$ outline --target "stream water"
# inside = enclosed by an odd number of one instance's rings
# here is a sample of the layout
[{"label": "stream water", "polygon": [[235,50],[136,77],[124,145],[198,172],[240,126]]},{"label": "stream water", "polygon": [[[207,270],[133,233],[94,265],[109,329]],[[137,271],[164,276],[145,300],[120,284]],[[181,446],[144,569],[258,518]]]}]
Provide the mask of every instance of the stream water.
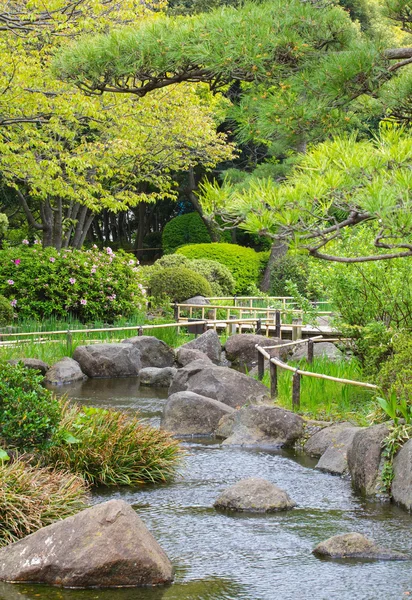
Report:
[{"label": "stream water", "polygon": [[[99,489],[94,492],[93,503],[101,502],[113,498],[121,498],[131,503],[169,556],[176,568],[175,584],[164,588],[109,590],[67,590],[38,586],[0,584],[0,598],[6,600],[165,600],[387,600],[406,598],[412,594],[412,562],[394,562],[326,561],[315,558],[310,552],[317,543],[333,535],[353,531],[368,535],[381,544],[412,555],[411,515],[391,505],[365,501],[353,494],[349,481],[313,470],[315,462],[283,451],[272,452],[227,447],[205,441],[185,444],[187,455],[181,476],[173,484],[132,489]],[[159,421],[166,392],[156,394],[151,388],[139,388],[136,379],[90,380],[78,385],[64,388],[69,397],[87,404],[124,410],[139,410],[141,417],[156,425]],[[224,488],[240,479],[252,476],[259,476],[270,480],[286,490],[298,504],[297,508],[288,512],[261,516],[221,514],[212,509],[213,501]]]}]

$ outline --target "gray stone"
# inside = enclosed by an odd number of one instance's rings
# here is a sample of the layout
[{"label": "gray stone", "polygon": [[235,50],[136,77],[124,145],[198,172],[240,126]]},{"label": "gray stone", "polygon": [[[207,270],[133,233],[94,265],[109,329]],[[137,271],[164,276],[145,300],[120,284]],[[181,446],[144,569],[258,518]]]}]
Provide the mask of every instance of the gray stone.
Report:
[{"label": "gray stone", "polygon": [[[314,342],[314,357],[323,357],[333,361],[337,362],[345,358],[344,354],[331,342]],[[301,344],[297,346],[290,359],[292,361],[299,361],[307,357],[307,344]]]},{"label": "gray stone", "polygon": [[338,559],[353,559],[376,560],[409,560],[409,557],[402,553],[385,548],[378,545],[373,541],[358,533],[350,533],[346,534],[334,536],[318,544],[313,550],[313,554],[319,557]]},{"label": "gray stone", "polygon": [[203,305],[209,305],[210,301],[206,298],[202,296],[195,296],[181,302],[181,304],[190,304],[202,306]]},{"label": "gray stone", "polygon": [[204,396],[217,400],[234,408],[240,407],[247,403],[257,403],[269,400],[269,393],[268,388],[261,383],[241,373],[225,367],[220,367],[197,360],[190,363],[185,368],[179,369],[173,380],[169,390],[169,395],[181,391],[191,391]]},{"label": "gray stone", "polygon": [[391,490],[393,501],[409,511],[412,509],[412,440],[408,440],[395,457],[393,463],[394,477]]},{"label": "gray stone", "polygon": [[21,540],[0,549],[0,580],[15,583],[40,583],[70,588],[123,587],[157,585],[171,582],[173,578],[173,568],[167,556],[132,508],[123,500],[112,500],[102,504],[98,504],[75,515],[43,528]]},{"label": "gray stone", "polygon": [[109,343],[107,344],[99,344],[84,346],[78,346],[73,354],[73,358],[78,361],[82,369],[89,377],[94,378],[131,377],[137,376],[141,367],[140,353],[138,348],[132,344],[120,343]]},{"label": "gray stone", "polygon": [[234,418],[233,431],[231,435],[223,442],[223,445],[258,446],[273,447],[281,447],[292,446],[296,441],[304,433],[304,422],[302,418],[294,413],[275,406],[259,405],[261,406],[248,406],[236,411]]},{"label": "gray stone", "polygon": [[198,360],[202,360],[205,362],[213,364],[208,356],[204,353],[199,350],[191,348],[186,348],[183,346],[178,348],[176,352],[176,360],[179,366],[185,366],[191,362]]},{"label": "gray stone", "polygon": [[169,397],[164,409],[160,427],[180,436],[192,436],[201,435],[208,436],[213,435],[222,416],[235,412],[233,408],[216,400],[191,392],[177,392]]},{"label": "gray stone", "polygon": [[16,364],[21,363],[27,368],[37,370],[44,376],[48,370],[50,368],[48,364],[43,361],[39,359],[31,358],[21,358],[19,359],[14,359],[8,360],[8,364],[9,363],[13,365],[18,365]]},{"label": "gray stone", "polygon": [[[225,351],[227,359],[231,362],[233,366],[243,371],[247,370],[249,372],[257,365],[258,359],[256,345],[264,346],[271,346],[288,343],[278,338],[268,338],[264,336],[247,333],[234,335],[228,338],[225,345]],[[289,347],[265,350],[273,357],[277,357],[284,361],[287,358]]]},{"label": "gray stone", "polygon": [[56,385],[70,384],[85,379],[86,377],[77,361],[69,357],[64,357],[54,364],[47,372],[44,381],[49,384]]},{"label": "gray stone", "polygon": [[344,422],[325,427],[310,437],[304,447],[304,452],[313,457],[321,457],[330,445],[336,442],[337,437],[343,429],[354,427],[350,422]]},{"label": "gray stone", "polygon": [[220,363],[219,361],[219,366],[228,367],[228,368],[232,367],[232,363],[228,359],[225,351],[222,351],[221,356]]},{"label": "gray stone", "polygon": [[347,454],[348,450],[352,443],[354,436],[361,428],[357,427],[348,427],[343,429],[336,435],[336,439],[331,443],[321,457],[315,468],[321,471],[339,475],[343,475],[348,473]]},{"label": "gray stone", "polygon": [[199,350],[208,356],[211,361],[216,364],[220,363],[221,353],[221,343],[218,334],[213,330],[208,330],[195,339],[181,346],[181,349],[194,349]]},{"label": "gray stone", "polygon": [[236,410],[233,413],[225,415],[221,418],[215,431],[215,437],[223,439],[230,437],[233,433],[236,416]]},{"label": "gray stone", "polygon": [[292,509],[297,505],[288,495],[285,491],[265,479],[257,478],[249,478],[240,481],[223,492],[217,499],[214,504],[215,508],[221,510],[245,512],[251,512],[266,513]]},{"label": "gray stone", "polygon": [[352,480],[352,484],[355,490],[367,496],[378,494],[380,492],[379,485],[379,474],[381,469],[382,443],[384,439],[388,435],[389,431],[386,424],[382,424],[362,429],[356,433],[350,446],[347,453],[347,457],[349,470]]},{"label": "gray stone", "polygon": [[173,378],[177,371],[177,369],[172,367],[159,368],[153,367],[147,367],[140,370],[139,373],[140,384],[142,385],[156,387],[169,387]]},{"label": "gray stone", "polygon": [[174,366],[175,358],[174,350],[168,346],[165,342],[152,336],[135,336],[122,341],[122,343],[132,344],[140,353],[140,358],[141,368],[152,367],[162,368]]}]

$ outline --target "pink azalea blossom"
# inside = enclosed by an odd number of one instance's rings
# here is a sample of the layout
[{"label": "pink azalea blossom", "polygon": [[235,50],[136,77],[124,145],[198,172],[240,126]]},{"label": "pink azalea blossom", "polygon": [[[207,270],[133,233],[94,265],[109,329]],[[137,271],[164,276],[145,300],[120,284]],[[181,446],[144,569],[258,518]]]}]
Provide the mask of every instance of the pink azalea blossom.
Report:
[{"label": "pink azalea blossom", "polygon": [[112,255],[113,254],[113,250],[109,247],[106,248],[106,252],[108,255]]},{"label": "pink azalea blossom", "polygon": [[36,239],[34,240],[34,244],[36,244],[36,245],[40,243],[40,241]]},{"label": "pink azalea blossom", "polygon": [[76,280],[75,278],[70,278],[69,281],[72,285],[75,284]]},{"label": "pink azalea blossom", "polygon": [[87,300],[85,299],[81,299],[80,302],[81,305],[85,305],[87,304]]},{"label": "pink azalea blossom", "polygon": [[14,285],[14,280],[10,279],[6,282],[10,285]]},{"label": "pink azalea blossom", "polygon": [[27,245],[29,245],[29,240],[25,239],[23,239],[22,242],[22,244]]},{"label": "pink azalea blossom", "polygon": [[91,270],[92,275],[93,274],[96,273],[96,269],[94,266]]},{"label": "pink azalea blossom", "polygon": [[19,259],[15,259],[17,260],[14,260],[15,265],[19,265],[21,262],[21,260]]},{"label": "pink azalea blossom", "polygon": [[133,260],[129,260],[128,264],[131,266],[133,266],[135,263],[135,261]]},{"label": "pink azalea blossom", "polygon": [[54,263],[55,262],[55,258],[53,257],[51,257],[49,258],[50,262]]},{"label": "pink azalea blossom", "polygon": [[16,307],[17,303],[17,300],[15,299],[13,299],[10,303],[12,307]]}]

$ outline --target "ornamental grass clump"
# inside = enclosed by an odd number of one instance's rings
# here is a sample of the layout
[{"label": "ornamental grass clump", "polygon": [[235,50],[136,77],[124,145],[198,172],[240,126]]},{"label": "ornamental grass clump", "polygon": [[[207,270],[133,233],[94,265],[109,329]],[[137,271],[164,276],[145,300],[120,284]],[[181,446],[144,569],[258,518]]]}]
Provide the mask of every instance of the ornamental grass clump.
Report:
[{"label": "ornamental grass clump", "polygon": [[83,406],[81,407],[67,403],[62,406],[62,419],[59,430],[55,437],[54,444],[43,453],[43,461],[47,464],[82,476],[88,482],[94,485],[136,485],[165,482],[173,479],[181,454],[179,444],[166,432],[141,423],[138,417],[115,411]]},{"label": "ornamental grass clump", "polygon": [[0,461],[0,546],[6,545],[24,537],[56,521],[70,516],[86,508],[87,492],[87,486],[82,478],[66,472],[31,465],[22,457],[10,463]]}]

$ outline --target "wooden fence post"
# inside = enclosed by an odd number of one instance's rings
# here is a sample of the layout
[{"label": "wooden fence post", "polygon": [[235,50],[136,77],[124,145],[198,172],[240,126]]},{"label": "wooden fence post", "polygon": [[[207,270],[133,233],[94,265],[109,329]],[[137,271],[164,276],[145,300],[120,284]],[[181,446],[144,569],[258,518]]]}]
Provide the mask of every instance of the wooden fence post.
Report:
[{"label": "wooden fence post", "polygon": [[[261,334],[262,330],[262,324],[261,319],[258,319],[256,325],[256,334],[259,335]],[[263,356],[260,354],[259,352],[259,356]]]},{"label": "wooden fence post", "polygon": [[293,374],[292,387],[292,408],[295,409],[299,409],[300,407],[300,388],[301,378],[300,373],[296,372]]},{"label": "wooden fence post", "polygon": [[278,390],[277,389],[278,384],[277,369],[277,365],[274,363],[270,362],[270,387],[271,397],[276,399]]},{"label": "wooden fence post", "polygon": [[280,340],[281,336],[281,314],[280,310],[276,310],[275,315],[275,337],[279,338]]},{"label": "wooden fence post", "polygon": [[177,323],[179,319],[179,308],[176,302],[174,304],[174,319]]},{"label": "wooden fence post", "polygon": [[70,354],[72,351],[72,334],[69,328],[67,331],[66,337],[67,343],[67,349]]},{"label": "wooden fence post", "polygon": [[313,363],[314,353],[314,343],[312,339],[309,339],[308,343],[307,352],[307,359],[308,363]]},{"label": "wooden fence post", "polygon": [[143,328],[140,326],[138,330],[138,334],[139,338],[141,336],[143,336]]},{"label": "wooden fence post", "polygon": [[264,373],[264,359],[265,361],[263,354],[261,354],[258,350],[258,379],[261,380],[263,379]]}]

